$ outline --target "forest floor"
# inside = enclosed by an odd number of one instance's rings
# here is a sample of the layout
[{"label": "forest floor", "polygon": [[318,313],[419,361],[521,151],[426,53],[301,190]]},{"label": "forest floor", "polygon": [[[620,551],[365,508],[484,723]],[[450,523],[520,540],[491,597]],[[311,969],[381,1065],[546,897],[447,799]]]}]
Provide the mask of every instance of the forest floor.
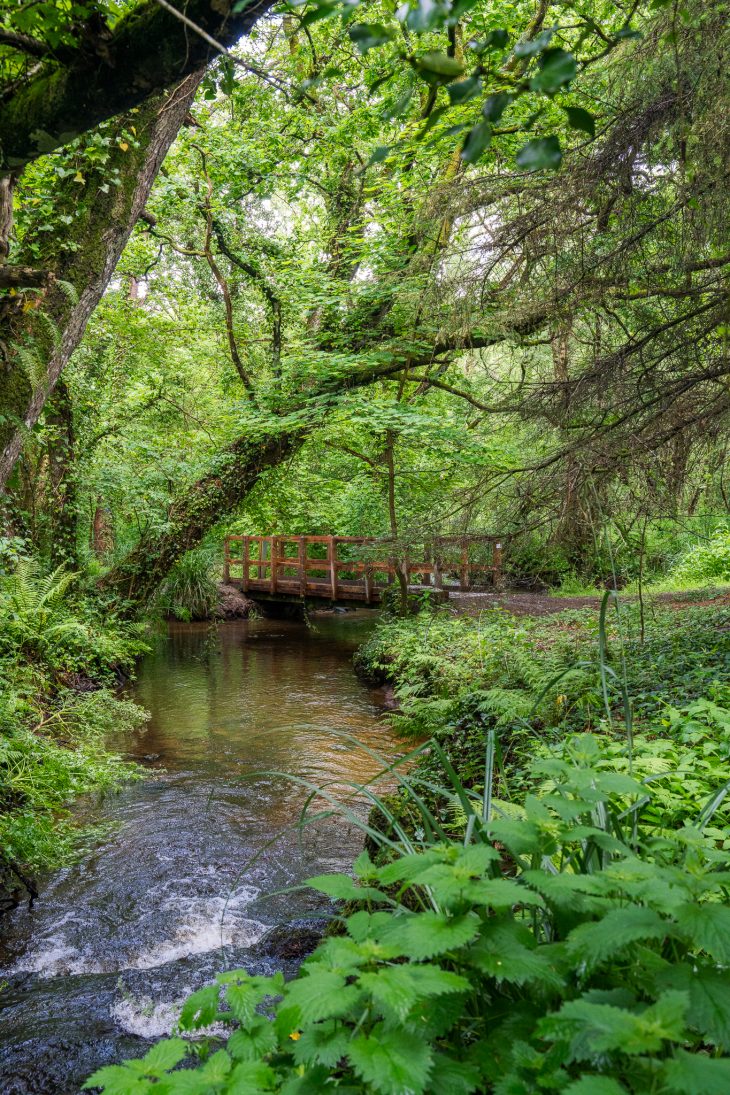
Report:
[{"label": "forest floor", "polygon": [[[545,616],[562,612],[587,608],[599,609],[601,602],[600,596],[558,596],[540,593],[503,592],[451,592],[448,604],[449,610],[456,615],[478,616],[483,610],[500,608],[516,616]],[[730,589],[697,591],[646,593],[646,601],[659,602],[671,608],[680,609],[702,606],[724,607],[730,605]],[[638,597],[634,594],[620,594],[627,601],[637,601]]]}]

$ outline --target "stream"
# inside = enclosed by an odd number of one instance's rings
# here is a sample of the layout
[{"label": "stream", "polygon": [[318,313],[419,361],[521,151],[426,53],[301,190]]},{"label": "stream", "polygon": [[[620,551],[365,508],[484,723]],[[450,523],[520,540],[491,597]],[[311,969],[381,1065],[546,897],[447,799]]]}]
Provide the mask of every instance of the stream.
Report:
[{"label": "stream", "polygon": [[357,826],[334,818],[272,841],[272,837],[297,820],[306,792],[290,781],[260,772],[283,772],[309,780],[367,780],[378,764],[365,752],[332,731],[347,732],[390,759],[404,748],[382,717],[383,693],[360,684],[352,671],[351,655],[372,625],[373,615],[360,612],[315,617],[313,630],[298,622],[262,619],[218,624],[174,624],[141,664],[131,693],[152,715],[145,732],[111,741],[114,748],[144,764],[147,778],[78,810],[84,821],[110,826],[83,860],[46,878],[33,909],[23,906],[5,920],[0,948],[0,1091],[5,1095],[72,1095],[95,1067],[146,1052],[148,1039],[164,1036],[174,1023],[181,1000],[223,969],[243,967],[251,972],[292,974],[298,963],[293,929],[311,926],[327,907],[311,892],[271,895],[321,871],[346,870],[363,846]]}]

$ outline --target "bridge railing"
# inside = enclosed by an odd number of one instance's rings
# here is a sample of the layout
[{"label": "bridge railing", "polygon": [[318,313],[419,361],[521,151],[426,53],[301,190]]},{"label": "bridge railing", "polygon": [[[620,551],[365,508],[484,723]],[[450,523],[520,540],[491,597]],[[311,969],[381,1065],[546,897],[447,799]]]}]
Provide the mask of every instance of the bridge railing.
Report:
[{"label": "bridge railing", "polygon": [[[473,563],[469,557],[469,545],[461,538],[440,538],[424,548],[425,560],[399,559],[392,555],[385,559],[378,557],[378,547],[387,552],[387,544],[369,538],[340,536],[230,535],[225,538],[224,579],[240,586],[244,592],[278,595],[294,595],[339,600],[359,600],[368,603],[379,603],[384,589],[395,581],[398,572],[405,572],[409,583],[440,589],[469,590],[477,576],[489,575],[493,583],[499,583],[501,567],[501,544],[491,537],[492,559],[491,564]],[[341,552],[352,557],[342,559]]]}]

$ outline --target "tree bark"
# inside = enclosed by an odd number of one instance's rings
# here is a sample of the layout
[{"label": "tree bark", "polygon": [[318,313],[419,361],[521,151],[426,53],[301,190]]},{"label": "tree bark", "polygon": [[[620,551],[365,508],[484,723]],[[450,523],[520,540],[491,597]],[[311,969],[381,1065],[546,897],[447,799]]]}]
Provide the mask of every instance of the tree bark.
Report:
[{"label": "tree bark", "polygon": [[192,485],[183,489],[171,507],[164,532],[144,535],[132,552],[106,575],[101,584],[127,602],[131,610],[147,602],[162,582],[177,559],[198,545],[213,525],[246,498],[258,481],[261,473],[280,464],[304,442],[304,432],[284,432],[256,443],[244,438],[238,439],[219,454],[209,472]]},{"label": "tree bark", "polygon": [[[184,77],[203,68],[218,52],[211,43],[154,0],[147,0],[121,19],[110,35],[83,38],[78,48],[63,52],[61,65],[51,60],[5,99],[0,117],[0,171],[19,168],[65,144],[99,124],[145,102],[153,94],[176,84]],[[234,0],[176,0],[176,5],[197,26],[225,47],[232,45],[268,10],[274,0],[258,0],[234,14]]]},{"label": "tree bark", "polygon": [[50,557],[53,567],[65,563],[73,569],[77,569],[79,563],[78,540],[78,497],[76,471],[76,443],[73,408],[70,392],[63,378],[59,378],[46,415],[47,425],[53,428],[52,438],[48,448],[50,501]]},{"label": "tree bark", "polygon": [[[14,314],[7,318],[0,333],[0,348],[6,356],[0,375],[0,490],[4,489],[21,450],[26,434],[36,423],[46,401],[85,330],[88,321],[106,289],[133,228],[142,213],[157,172],[188,111],[204,71],[200,70],[183,79],[170,93],[154,96],[134,117],[139,147],[116,153],[116,162],[121,174],[121,185],[99,193],[87,213],[74,221],[70,229],[80,246],[52,270],[55,280],[41,302],[44,315],[51,320],[59,336],[55,341],[48,334],[47,324],[40,324],[33,311]],[[43,377],[31,378],[17,349],[31,350],[42,364]]]}]

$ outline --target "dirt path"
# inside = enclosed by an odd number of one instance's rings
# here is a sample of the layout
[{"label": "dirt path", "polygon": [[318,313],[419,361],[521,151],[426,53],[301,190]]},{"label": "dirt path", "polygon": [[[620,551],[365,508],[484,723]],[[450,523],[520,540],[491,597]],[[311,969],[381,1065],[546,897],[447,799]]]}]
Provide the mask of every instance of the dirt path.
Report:
[{"label": "dirt path", "polygon": [[[549,594],[505,592],[500,593],[486,592],[473,592],[467,593],[451,592],[448,604],[450,610],[457,615],[475,616],[488,609],[500,608],[518,616],[545,616],[566,611],[590,608],[598,610],[602,598],[595,596],[558,597]],[[730,590],[698,591],[654,594],[645,598],[653,603],[659,602],[670,607],[678,609],[702,606],[724,607],[730,605]],[[626,595],[626,601],[637,601],[636,595]]]}]

